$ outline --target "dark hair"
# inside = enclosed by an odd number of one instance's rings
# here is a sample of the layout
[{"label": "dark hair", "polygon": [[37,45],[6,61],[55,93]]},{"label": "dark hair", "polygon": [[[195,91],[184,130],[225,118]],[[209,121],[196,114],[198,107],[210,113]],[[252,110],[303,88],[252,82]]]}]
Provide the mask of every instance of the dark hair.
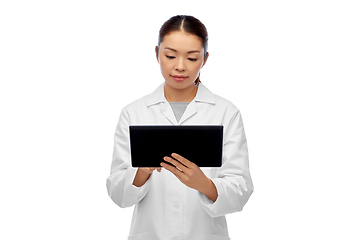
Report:
[{"label": "dark hair", "polygon": [[[159,33],[157,53],[158,53],[160,44],[163,40],[164,37],[174,31],[183,31],[197,36],[201,39],[204,50],[204,59],[206,59],[208,44],[208,35],[207,30],[205,26],[201,21],[196,18],[192,16],[186,15],[178,15],[172,17],[164,23],[160,29]],[[202,81],[200,81],[199,77],[195,80],[195,85]]]}]

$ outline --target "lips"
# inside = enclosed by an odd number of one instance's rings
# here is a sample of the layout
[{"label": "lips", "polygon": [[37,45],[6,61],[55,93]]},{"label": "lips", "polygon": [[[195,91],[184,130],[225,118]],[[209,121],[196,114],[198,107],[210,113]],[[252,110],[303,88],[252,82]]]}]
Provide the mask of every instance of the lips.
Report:
[{"label": "lips", "polygon": [[171,75],[172,78],[176,81],[183,81],[188,77],[181,75]]}]

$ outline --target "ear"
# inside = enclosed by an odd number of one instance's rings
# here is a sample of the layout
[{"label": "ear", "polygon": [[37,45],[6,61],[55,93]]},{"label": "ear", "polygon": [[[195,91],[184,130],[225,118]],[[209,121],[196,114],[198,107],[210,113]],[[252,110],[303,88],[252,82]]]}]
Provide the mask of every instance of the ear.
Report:
[{"label": "ear", "polygon": [[207,61],[207,60],[209,56],[209,52],[207,52],[206,56],[202,65],[202,68],[204,66]]},{"label": "ear", "polygon": [[156,58],[159,64],[158,53],[158,47],[156,46],[155,48]]}]

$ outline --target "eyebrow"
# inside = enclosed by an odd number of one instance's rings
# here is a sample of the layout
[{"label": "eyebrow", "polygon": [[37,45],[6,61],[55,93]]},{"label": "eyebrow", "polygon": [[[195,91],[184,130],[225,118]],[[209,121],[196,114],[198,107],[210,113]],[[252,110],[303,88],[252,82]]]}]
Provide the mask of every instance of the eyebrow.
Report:
[{"label": "eyebrow", "polygon": [[[201,52],[197,50],[194,50],[186,52],[189,53],[198,53],[196,52],[200,53]],[[164,48],[172,51],[176,52],[178,51],[174,49],[169,47],[166,47]]]}]

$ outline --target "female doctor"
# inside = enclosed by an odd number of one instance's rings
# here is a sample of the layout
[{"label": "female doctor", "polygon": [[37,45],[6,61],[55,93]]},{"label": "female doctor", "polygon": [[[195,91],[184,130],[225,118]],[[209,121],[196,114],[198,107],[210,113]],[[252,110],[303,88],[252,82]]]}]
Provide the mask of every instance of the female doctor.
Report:
[{"label": "female doctor", "polygon": [[[115,134],[113,158],[111,168],[111,174],[107,179],[107,191],[112,200],[119,206],[123,208],[135,205],[131,226],[129,240],[191,240],[230,240],[228,233],[225,215],[234,212],[241,211],[253,191],[253,186],[249,170],[247,145],[241,116],[238,108],[229,101],[213,93],[204,86],[199,79],[200,71],[208,59],[207,45],[208,37],[206,28],[199,20],[191,16],[179,15],[171,18],[163,24],[160,30],[158,44],[155,49],[156,57],[165,81],[154,91],[150,94],[129,104],[122,109]],[[222,166],[218,168],[200,168],[189,159],[182,157],[180,153],[171,153],[173,159],[168,156],[164,156],[165,161],[174,165],[163,163],[157,168],[132,168],[131,163],[129,135],[129,125],[224,125]],[[187,146],[192,149],[197,146]]]}]

